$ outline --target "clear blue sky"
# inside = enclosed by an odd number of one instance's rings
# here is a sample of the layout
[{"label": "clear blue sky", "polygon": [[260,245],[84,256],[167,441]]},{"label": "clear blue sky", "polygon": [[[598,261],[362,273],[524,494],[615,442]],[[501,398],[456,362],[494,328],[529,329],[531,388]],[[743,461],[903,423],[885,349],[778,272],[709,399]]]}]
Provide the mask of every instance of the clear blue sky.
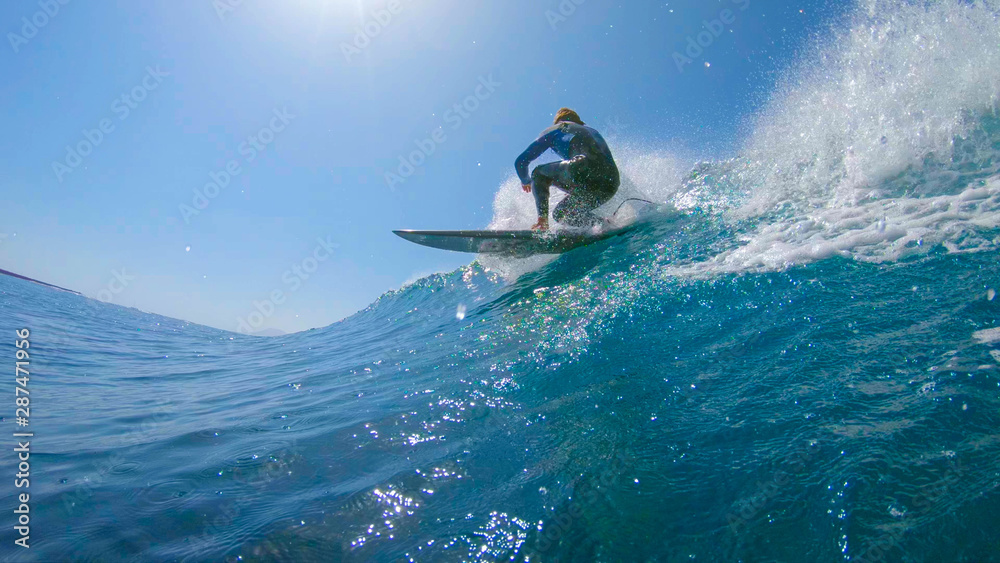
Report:
[{"label": "clear blue sky", "polygon": [[[3,2],[0,23],[5,39],[0,48],[0,105],[7,130],[0,140],[0,267],[124,305],[230,330],[278,289],[283,297],[263,326],[292,331],[327,325],[353,313],[418,274],[454,269],[471,258],[415,246],[392,235],[393,228],[485,228],[498,186],[513,173],[513,159],[548,124],[559,106],[571,106],[594,125],[614,121],[649,145],[706,157],[728,156],[737,150],[748,119],[766,100],[780,72],[796,60],[797,51],[844,13],[848,3],[780,0],[585,1],[578,5],[561,1],[355,0],[176,0],[169,2],[85,2],[81,0]],[[390,189],[384,177],[440,126],[446,137],[405,182]],[[674,57],[727,8],[731,22],[679,73]],[[205,208],[185,217],[181,204],[196,210],[195,192],[228,167],[239,171]],[[449,112],[492,76],[493,91],[480,87],[478,108],[464,115]],[[338,245],[327,259],[309,263],[322,237]],[[87,156],[67,155],[67,146],[86,149],[96,144]],[[358,40],[356,27],[366,25],[376,35]],[[267,127],[255,149],[246,141]],[[299,276],[292,265],[316,271]]]}]

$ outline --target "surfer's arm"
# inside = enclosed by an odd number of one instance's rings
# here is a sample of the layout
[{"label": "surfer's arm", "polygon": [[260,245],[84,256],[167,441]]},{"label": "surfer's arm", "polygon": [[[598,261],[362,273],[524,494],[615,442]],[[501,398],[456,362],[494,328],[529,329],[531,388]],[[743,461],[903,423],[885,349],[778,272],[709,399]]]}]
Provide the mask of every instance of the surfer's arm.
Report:
[{"label": "surfer's arm", "polygon": [[530,163],[536,159],[552,146],[553,141],[559,136],[560,130],[557,125],[543,132],[541,136],[528,147],[517,159],[515,163],[515,168],[522,185],[530,185],[531,181],[528,171]]}]

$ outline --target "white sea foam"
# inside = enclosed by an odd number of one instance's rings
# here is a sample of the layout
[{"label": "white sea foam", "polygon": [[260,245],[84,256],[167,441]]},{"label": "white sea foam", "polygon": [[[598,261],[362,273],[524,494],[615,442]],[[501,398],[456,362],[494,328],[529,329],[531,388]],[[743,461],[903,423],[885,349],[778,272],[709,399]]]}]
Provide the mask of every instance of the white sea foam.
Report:
[{"label": "white sea foam", "polygon": [[959,194],[916,199],[912,198],[882,199],[854,206],[821,208],[787,221],[771,223],[761,227],[739,248],[724,252],[707,261],[668,267],[665,274],[672,276],[700,276],[747,271],[778,270],[835,256],[841,256],[869,262],[895,261],[941,244],[953,252],[996,249],[1000,241],[986,238],[978,234],[982,228],[1000,228],[1000,179],[994,178],[987,187],[969,189]]},{"label": "white sea foam", "polygon": [[978,331],[972,334],[974,338],[985,344],[990,344],[1000,342],[1000,327]]},{"label": "white sea foam", "polygon": [[970,175],[966,181],[955,170],[960,163],[996,160],[996,151],[979,128],[982,116],[995,111],[1000,91],[1000,24],[996,2],[968,3],[956,0],[929,3],[865,0],[861,2],[849,28],[823,44],[788,79],[759,118],[741,156],[740,184],[750,193],[746,201],[726,214],[732,220],[775,216],[747,235],[745,245],[701,264],[682,265],[668,270],[670,275],[715,273],[784,268],[836,255],[874,262],[899,259],[941,244],[951,251],[995,249],[998,243],[977,233],[1000,226],[1000,180],[996,175],[985,181]]},{"label": "white sea foam", "polygon": [[[816,48],[785,80],[759,118],[742,154],[748,162],[742,181],[753,190],[751,198],[734,213],[743,217],[761,214],[790,203],[799,207],[848,206],[880,196],[884,181],[911,167],[922,168],[928,160],[947,162],[954,156],[954,140],[966,138],[975,146],[975,133],[981,113],[995,110],[1000,92],[1000,25],[995,2],[969,3],[959,0],[912,4],[895,0],[862,0],[848,30],[837,33]],[[937,196],[933,180],[915,188],[918,193]],[[962,157],[976,159],[980,151],[996,152],[985,142]]]}]

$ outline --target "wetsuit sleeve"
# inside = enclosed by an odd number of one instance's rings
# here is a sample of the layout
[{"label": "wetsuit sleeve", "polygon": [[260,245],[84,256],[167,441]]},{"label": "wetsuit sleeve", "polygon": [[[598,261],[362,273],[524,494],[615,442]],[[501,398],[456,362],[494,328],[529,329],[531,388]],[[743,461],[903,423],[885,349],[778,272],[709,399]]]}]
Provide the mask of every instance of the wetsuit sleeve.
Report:
[{"label": "wetsuit sleeve", "polygon": [[541,136],[528,147],[517,159],[515,163],[515,167],[517,174],[523,185],[530,184],[531,180],[528,174],[528,170],[530,163],[539,157],[547,150],[552,147],[552,143],[560,134],[560,129],[557,125],[543,132]]}]

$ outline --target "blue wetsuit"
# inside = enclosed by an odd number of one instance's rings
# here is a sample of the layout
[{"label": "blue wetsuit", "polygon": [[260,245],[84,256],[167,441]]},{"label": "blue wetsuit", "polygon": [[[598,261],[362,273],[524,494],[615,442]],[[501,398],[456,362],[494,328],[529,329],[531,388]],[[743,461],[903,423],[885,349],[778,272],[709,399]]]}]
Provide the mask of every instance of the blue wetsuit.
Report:
[{"label": "blue wetsuit", "polygon": [[[602,220],[593,214],[593,210],[610,200],[615,194],[620,184],[620,175],[610,150],[602,136],[594,128],[567,121],[563,121],[549,128],[518,157],[515,164],[516,171],[523,185],[531,184],[539,216],[545,219],[548,215],[549,188],[554,185],[570,194],[553,210],[553,217],[556,221],[579,227],[587,227],[599,224]],[[543,154],[548,148],[565,160],[537,166],[528,176],[529,164]]]}]

